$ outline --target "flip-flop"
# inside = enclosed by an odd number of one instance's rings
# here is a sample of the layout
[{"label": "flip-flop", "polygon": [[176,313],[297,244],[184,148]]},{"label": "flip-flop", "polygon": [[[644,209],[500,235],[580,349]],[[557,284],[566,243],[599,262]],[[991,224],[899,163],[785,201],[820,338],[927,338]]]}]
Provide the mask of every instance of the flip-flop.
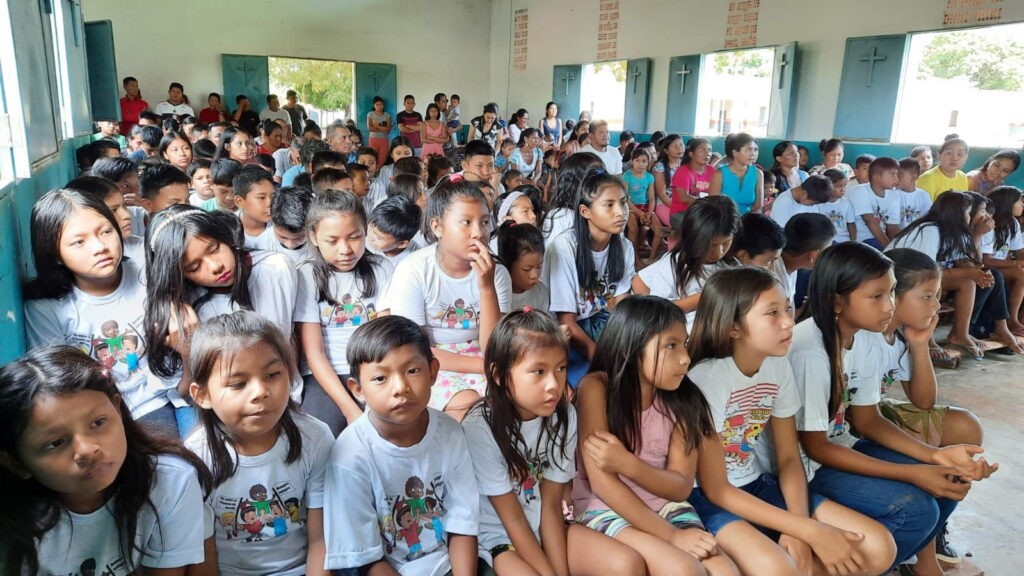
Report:
[{"label": "flip-flop", "polygon": [[951,355],[948,351],[940,347],[929,349],[930,357],[934,366],[947,369],[956,369],[959,365],[959,360]]},{"label": "flip-flop", "polygon": [[940,345],[954,348],[963,352],[965,356],[974,360],[979,361],[984,360],[984,354],[979,348],[951,342],[947,340],[940,343]]}]

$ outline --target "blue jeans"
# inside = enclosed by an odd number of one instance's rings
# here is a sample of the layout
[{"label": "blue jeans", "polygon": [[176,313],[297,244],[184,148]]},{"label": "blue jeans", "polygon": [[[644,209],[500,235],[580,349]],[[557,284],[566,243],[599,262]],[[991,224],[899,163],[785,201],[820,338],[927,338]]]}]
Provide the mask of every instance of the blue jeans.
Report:
[{"label": "blue jeans", "polygon": [[136,422],[148,433],[162,435],[177,439],[179,436],[178,426],[174,409],[169,402],[161,407],[137,419]]},{"label": "blue jeans", "polygon": [[[893,536],[898,550],[894,566],[903,563],[931,541],[956,507],[958,501],[942,498],[937,499],[918,487],[904,482],[861,475],[823,467],[818,469],[809,485],[810,489],[840,504],[863,514],[881,523]],[[853,449],[877,459],[898,464],[916,465],[920,462],[870,441],[860,440]]]},{"label": "blue jeans", "polygon": [[190,434],[196,425],[198,419],[196,409],[193,405],[189,405],[175,408],[175,416],[180,437],[183,440]]},{"label": "blue jeans", "polygon": [[[688,501],[694,508],[707,529],[711,534],[715,535],[727,525],[732,522],[742,520],[742,518],[714,504],[707,499],[699,487],[694,487]],[[738,488],[775,507],[786,510],[787,506],[779,484],[776,478],[770,474],[765,473],[745,485]],[[808,489],[808,509],[812,515],[827,499]],[[776,542],[781,537],[779,533],[761,526],[753,525],[760,531]]]},{"label": "blue jeans", "polygon": [[[590,362],[584,355],[571,348],[568,357],[567,380],[571,387],[575,389],[584,376],[589,372]],[[596,343],[605,326],[610,314],[605,308],[589,318],[576,320],[578,324],[583,331]]]}]

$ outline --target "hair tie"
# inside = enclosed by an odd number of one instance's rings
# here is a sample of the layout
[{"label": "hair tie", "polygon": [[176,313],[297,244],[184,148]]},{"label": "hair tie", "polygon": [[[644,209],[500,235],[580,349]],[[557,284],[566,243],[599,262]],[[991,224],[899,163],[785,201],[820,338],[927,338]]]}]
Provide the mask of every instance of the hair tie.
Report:
[{"label": "hair tie", "polygon": [[499,208],[497,215],[497,220],[499,224],[503,223],[517,200],[526,195],[522,192],[515,191],[508,194],[508,196],[504,199]]},{"label": "hair tie", "polygon": [[202,209],[196,208],[191,208],[193,209],[184,210],[168,216],[155,228],[150,238],[149,245],[149,251],[155,251],[155,242],[160,233],[171,223],[180,220],[189,215],[196,213],[206,213]]},{"label": "hair tie", "polygon": [[461,183],[464,179],[464,175],[461,173],[454,173],[447,176],[451,183]]},{"label": "hair tie", "polygon": [[535,309],[531,306],[529,305],[525,305],[527,306],[524,306],[523,311],[525,313],[529,313],[533,311]]}]

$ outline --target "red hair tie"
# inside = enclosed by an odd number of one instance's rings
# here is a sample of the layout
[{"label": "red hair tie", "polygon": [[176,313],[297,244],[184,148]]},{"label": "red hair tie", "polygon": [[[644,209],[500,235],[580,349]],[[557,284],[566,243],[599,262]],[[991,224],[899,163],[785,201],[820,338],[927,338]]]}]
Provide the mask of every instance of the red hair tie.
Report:
[{"label": "red hair tie", "polygon": [[528,306],[524,306],[523,311],[524,313],[528,313],[533,311],[535,309],[531,306],[527,305]]}]

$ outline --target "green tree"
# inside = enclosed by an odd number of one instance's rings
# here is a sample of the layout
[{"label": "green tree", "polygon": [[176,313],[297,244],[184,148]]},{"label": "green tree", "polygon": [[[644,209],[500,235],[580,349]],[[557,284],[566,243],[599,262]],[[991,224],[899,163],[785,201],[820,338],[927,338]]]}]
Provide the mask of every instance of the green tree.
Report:
[{"label": "green tree", "polygon": [[285,86],[295,89],[300,95],[300,99],[322,110],[345,110],[347,115],[351,115],[350,107],[352,103],[354,76],[353,64],[349,62],[282,58],[269,58],[269,76],[275,85]]},{"label": "green tree", "polygon": [[766,77],[772,75],[772,68],[770,64],[774,56],[774,49],[750,49],[727,52],[714,53],[714,67],[716,73],[721,74],[762,77]]},{"label": "green tree", "polygon": [[999,90],[1016,91],[1024,87],[1024,46],[1013,39],[993,38],[981,31],[941,33],[935,36],[925,48],[917,76],[922,79],[933,78],[948,79],[967,77],[974,86],[982,90]]},{"label": "green tree", "polygon": [[617,82],[625,82],[626,78],[626,73],[627,61],[621,60],[622,61],[599,62],[594,64],[594,70],[596,74],[607,68],[612,72]]}]

